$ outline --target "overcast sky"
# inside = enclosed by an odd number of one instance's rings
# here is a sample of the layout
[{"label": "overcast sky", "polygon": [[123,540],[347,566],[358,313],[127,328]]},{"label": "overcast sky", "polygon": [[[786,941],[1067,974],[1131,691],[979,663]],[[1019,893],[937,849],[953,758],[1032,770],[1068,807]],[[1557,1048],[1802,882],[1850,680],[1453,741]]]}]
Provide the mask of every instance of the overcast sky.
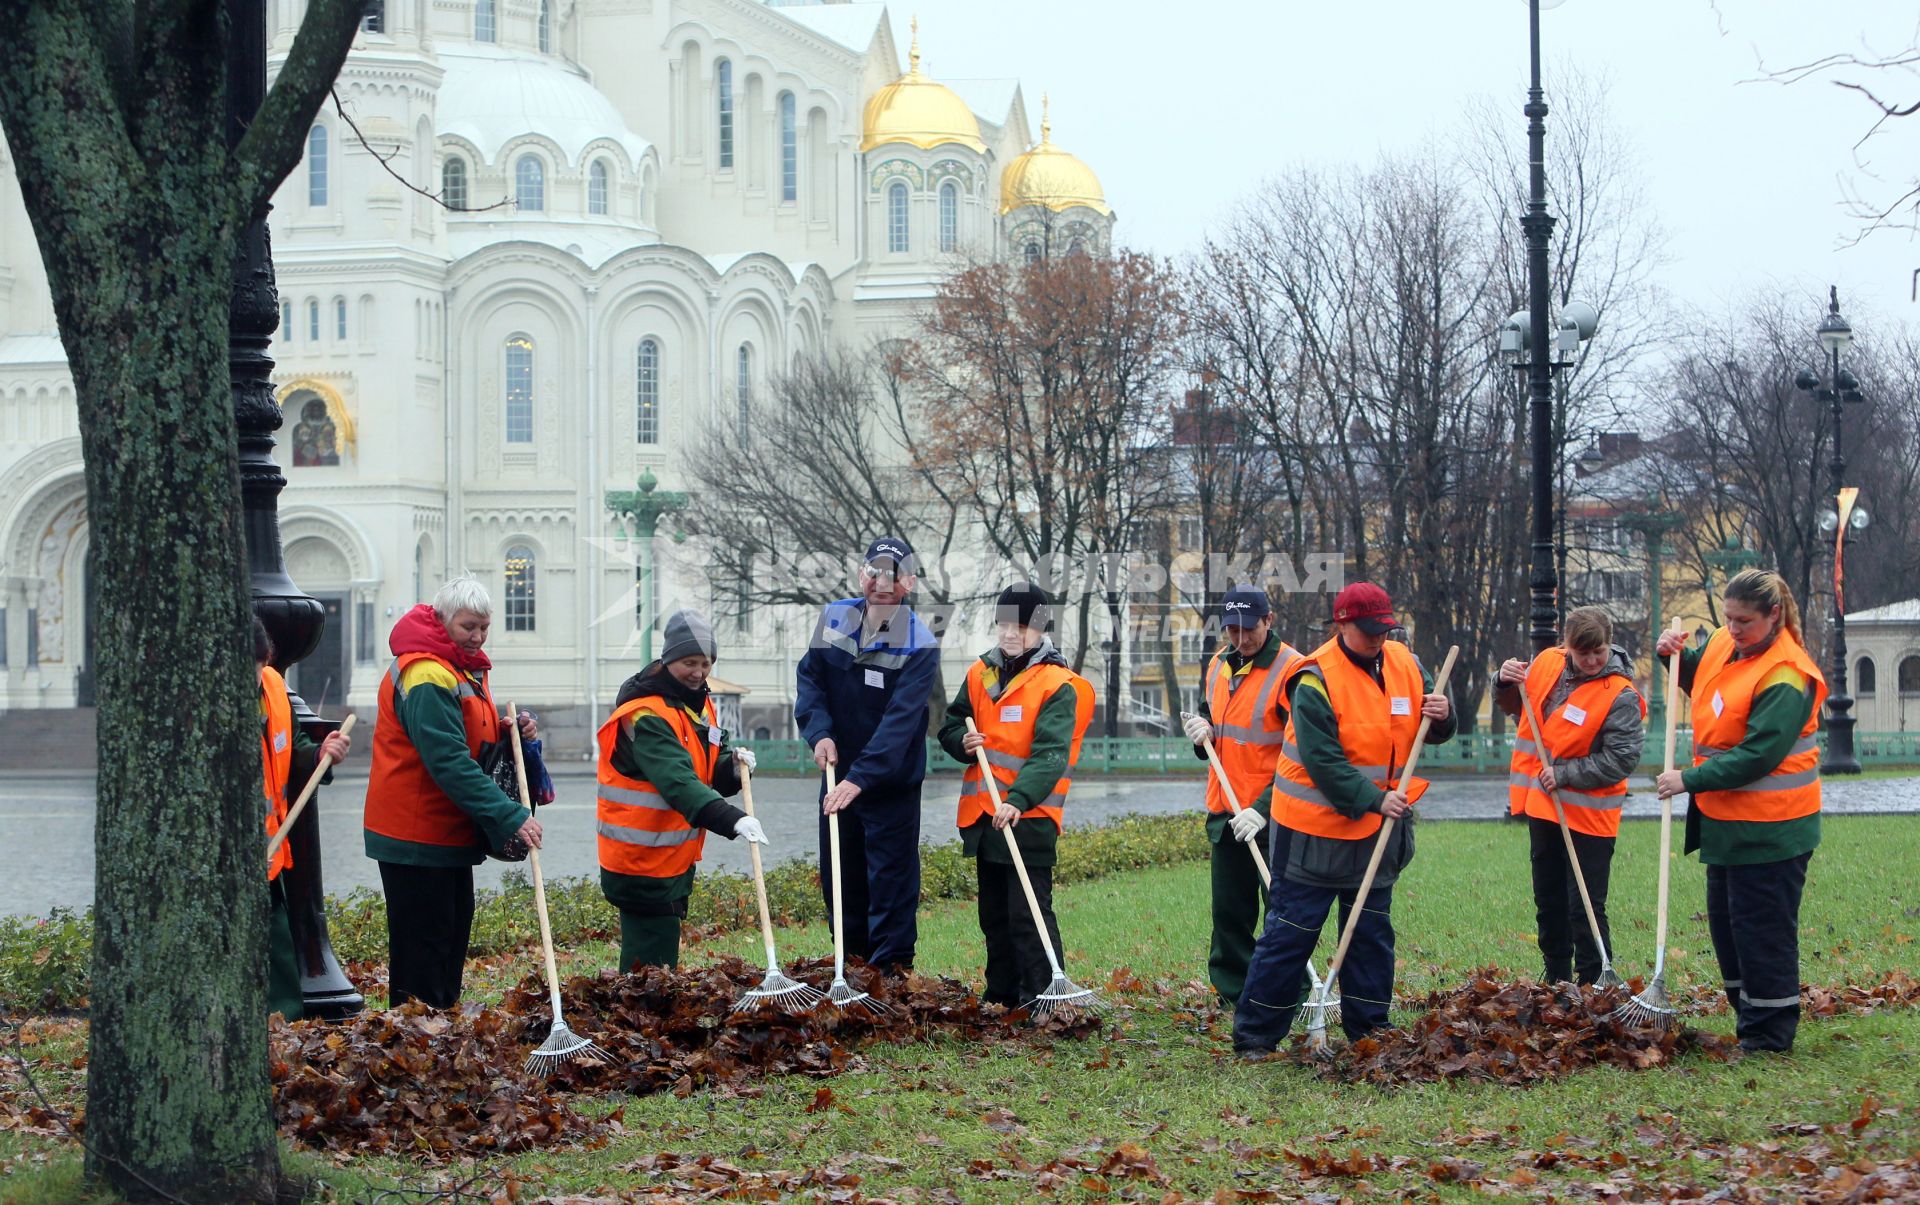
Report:
[{"label": "overcast sky", "polygon": [[[1170,255],[1190,250],[1236,201],[1290,166],[1370,165],[1382,152],[1416,152],[1433,140],[1456,138],[1476,97],[1493,97],[1516,145],[1525,139],[1527,20],[1525,0],[1193,0],[1096,4],[1078,0],[889,0],[903,59],[910,16],[919,13],[924,66],[936,77],[1018,77],[1023,84],[1037,135],[1041,93],[1052,93],[1054,142],[1084,158],[1100,176],[1126,244]],[[1875,316],[1920,326],[1920,306],[1909,300],[1920,243],[1903,231],[1884,232],[1849,250],[1840,245],[1860,227],[1843,209],[1842,177],[1890,197],[1901,191],[1861,175],[1853,145],[1872,123],[1868,102],[1819,79],[1790,86],[1742,81],[1834,51],[1892,52],[1915,44],[1920,12],[1899,0],[1569,0],[1541,15],[1547,94],[1553,105],[1553,68],[1570,62],[1611,81],[1610,104],[1617,133],[1635,152],[1647,194],[1669,236],[1669,262],[1658,279],[1676,301],[1717,312],[1755,290],[1796,287],[1807,293],[1810,328],[1824,308],[1825,284],[1840,285],[1842,307],[1860,328]],[[1890,182],[1920,171],[1919,115],[1893,124],[1860,151]],[[1920,100],[1920,76],[1878,73],[1901,101]]]}]

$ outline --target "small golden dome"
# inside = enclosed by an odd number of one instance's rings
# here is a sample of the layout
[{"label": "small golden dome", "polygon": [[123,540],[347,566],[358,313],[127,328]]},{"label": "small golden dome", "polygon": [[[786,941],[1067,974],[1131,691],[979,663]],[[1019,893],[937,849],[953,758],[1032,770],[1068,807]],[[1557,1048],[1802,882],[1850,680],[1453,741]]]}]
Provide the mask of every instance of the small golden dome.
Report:
[{"label": "small golden dome", "polygon": [[1097,175],[1081,160],[1051,143],[1047,99],[1043,96],[1042,138],[1040,143],[1011,161],[1002,175],[1000,212],[1004,214],[1023,207],[1036,206],[1058,212],[1078,206],[1089,208],[1105,216],[1112,216]]},{"label": "small golden dome", "polygon": [[864,105],[863,138],[858,149],[864,152],[886,143],[907,143],[925,150],[943,144],[959,144],[981,154],[986,150],[975,115],[956,93],[921,74],[915,17],[909,59],[909,71],[893,83],[879,89]]}]

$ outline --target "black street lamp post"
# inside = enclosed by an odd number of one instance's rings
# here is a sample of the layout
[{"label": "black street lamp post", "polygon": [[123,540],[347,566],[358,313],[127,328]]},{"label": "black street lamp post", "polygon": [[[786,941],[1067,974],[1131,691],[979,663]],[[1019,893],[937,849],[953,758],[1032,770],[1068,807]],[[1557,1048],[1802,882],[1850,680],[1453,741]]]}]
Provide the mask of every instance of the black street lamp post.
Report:
[{"label": "black street lamp post", "polygon": [[[276,283],[264,216],[242,229],[235,251],[233,287],[230,300],[229,358],[243,504],[243,520],[254,609],[275,645],[274,666],[281,671],[312,653],[326,624],[322,605],[292,582],[286,571],[278,526],[277,496],[287,483],[273,459],[274,433],[283,422],[270,377],[274,365],[268,350],[279,316]],[[330,948],[325,917],[319,832],[320,799],[316,793],[287,838],[294,865],[276,880],[287,894],[289,918],[307,1014],[334,1017],[355,1013],[365,1004]],[[228,140],[237,145],[266,94],[266,5],[259,0],[226,0],[230,37],[228,56]],[[339,725],[322,720],[297,693],[290,695],[294,719],[315,743]]]},{"label": "black street lamp post", "polygon": [[[1852,343],[1852,329],[1837,305],[1837,287],[1830,287],[1830,306],[1815,333],[1829,360],[1828,384],[1823,386],[1817,373],[1805,368],[1796,375],[1795,386],[1831,407],[1832,433],[1832,455],[1829,465],[1831,503],[1836,509],[1829,516],[1833,525],[1821,524],[1829,531],[1834,531],[1842,520],[1839,508],[1846,466],[1842,440],[1844,405],[1865,401],[1853,374],[1841,367],[1840,352]],[[1826,722],[1827,739],[1825,754],[1820,769],[1823,774],[1859,774],[1862,769],[1855,752],[1853,702],[1848,689],[1844,607],[1837,579],[1832,614],[1832,642]],[[1867,514],[1863,508],[1846,517],[1850,531],[1866,527]],[[1836,533],[1836,540],[1845,539],[1848,533]]]}]

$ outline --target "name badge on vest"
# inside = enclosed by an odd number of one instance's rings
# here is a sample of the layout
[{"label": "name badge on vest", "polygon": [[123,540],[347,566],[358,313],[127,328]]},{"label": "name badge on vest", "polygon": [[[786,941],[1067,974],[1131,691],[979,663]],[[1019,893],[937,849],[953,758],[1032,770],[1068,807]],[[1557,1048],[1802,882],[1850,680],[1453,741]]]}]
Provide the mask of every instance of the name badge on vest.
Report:
[{"label": "name badge on vest", "polygon": [[707,737],[709,744],[717,747],[722,743],[723,735],[723,731],[719,727],[710,725],[707,729]]},{"label": "name badge on vest", "polygon": [[1725,706],[1723,698],[1720,692],[1717,689],[1712,696],[1710,702],[1711,708],[1716,718],[1719,718],[1722,714]]},{"label": "name badge on vest", "polygon": [[1410,697],[1401,696],[1390,698],[1390,714],[1394,716],[1410,716],[1412,712]]},{"label": "name badge on vest", "polygon": [[882,670],[867,667],[864,671],[864,682],[867,687],[876,688],[884,688],[886,684],[885,676]]},{"label": "name badge on vest", "polygon": [[1004,724],[1017,723],[1022,722],[1023,714],[1023,707],[1019,704],[1000,707],[999,721]]},{"label": "name badge on vest", "polygon": [[1575,726],[1583,726],[1589,715],[1582,709],[1569,704],[1562,710],[1562,715],[1566,722]]},{"label": "name badge on vest", "polygon": [[283,751],[287,748],[289,739],[288,734],[284,732],[279,732],[275,734],[273,742],[273,750],[277,753]]}]

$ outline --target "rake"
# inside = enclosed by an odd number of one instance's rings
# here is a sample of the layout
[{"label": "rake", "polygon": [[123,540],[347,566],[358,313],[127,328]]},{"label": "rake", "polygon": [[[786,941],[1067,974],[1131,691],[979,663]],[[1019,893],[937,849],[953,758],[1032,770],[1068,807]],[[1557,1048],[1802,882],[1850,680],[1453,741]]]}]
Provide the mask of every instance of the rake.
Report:
[{"label": "rake", "polygon": [[[759,846],[751,841],[748,845],[752,865],[756,899],[767,959],[767,972],[758,985],[746,991],[733,1007],[733,1014],[752,1012],[764,1007],[793,1012],[806,1012],[828,998],[809,984],[792,979],[781,971],[777,958],[773,928],[771,923]],[[739,768],[742,800],[748,817],[755,816],[751,787],[751,770],[743,764]]]},{"label": "rake", "polygon": [[[834,977],[826,997],[826,1001],[845,1011],[856,1011],[871,1017],[882,1017],[891,1011],[886,1004],[863,991],[857,991],[846,981],[844,965],[844,920],[839,813],[828,812],[834,949]],[[831,793],[835,786],[835,770],[830,762],[825,768],[827,792]]]},{"label": "rake", "polygon": [[[289,839],[293,826],[309,802],[327,771],[334,764],[330,758],[322,756],[293,804],[269,841],[267,855],[270,862],[282,844]],[[357,715],[351,713],[346,716],[337,732],[344,737],[350,735],[357,721]]]},{"label": "rake", "polygon": [[[1245,808],[1240,803],[1210,737],[1202,743],[1208,760],[1227,800],[1232,814],[1237,814]],[[1310,1027],[1317,1024],[1323,1036],[1326,1024],[1330,1021],[1337,1023],[1340,1017],[1340,996],[1329,993],[1327,1007],[1309,1018]],[[1257,844],[1246,843],[1262,882],[1267,887],[1270,899],[1273,888],[1271,871]],[[1322,983],[1310,958],[1305,967],[1311,983],[1309,998],[1322,993]],[[1192,713],[1182,712],[1183,721],[1192,717]]]},{"label": "rake", "polygon": [[[538,850],[529,845],[528,858],[540,926],[545,975],[549,989],[553,1023],[546,1041],[528,1056],[525,1067],[529,1073],[542,1076],[549,1074],[563,1063],[575,1059],[596,1063],[611,1062],[611,1055],[591,1040],[575,1034],[566,1024],[562,1016],[560,991]],[[529,799],[524,762],[517,721],[518,715],[515,705],[509,701],[507,718],[521,799]]]},{"label": "rake", "polygon": [[[1050,984],[1025,1006],[1034,1020],[1043,1020],[1057,1010],[1068,1009],[1102,1012],[1108,1004],[1092,990],[1078,986],[1065,975],[1034,891],[1011,825],[1002,829],[1014,867],[1028,903],[1052,976]],[[997,781],[992,773],[984,744],[974,751],[995,812],[1003,806]],[[978,728],[969,716],[966,721],[968,733],[977,734]]]},{"label": "rake", "polygon": [[[1652,1024],[1665,1027],[1678,1012],[1670,1002],[1665,983],[1665,964],[1668,923],[1672,805],[1670,796],[1661,799],[1661,823],[1657,889],[1656,932],[1656,955],[1653,975],[1644,988],[1611,1015],[1623,1024]],[[1670,659],[1667,680],[1663,770],[1670,772],[1675,768],[1675,745],[1680,696],[1679,688],[1680,656],[1677,651]],[[1674,632],[1683,630],[1676,624]]]},{"label": "rake", "polygon": [[[1601,970],[1595,982],[1597,987],[1604,989],[1623,986],[1624,982],[1612,965],[1606,941],[1602,934],[1581,865],[1578,859],[1565,810],[1556,787],[1546,792],[1553,805],[1567,855],[1585,912],[1587,922],[1601,961]],[[1546,751],[1544,725],[1537,705],[1522,682],[1520,692],[1524,707],[1544,764]]]},{"label": "rake", "polygon": [[[1365,908],[1376,875],[1396,822],[1395,817],[1385,817],[1378,831],[1374,847],[1325,978],[1316,989],[1307,1006],[1308,1019],[1307,1034],[1309,1048],[1317,1052],[1324,1050],[1327,1044],[1325,1016],[1332,1004],[1328,986],[1335,982]],[[1414,737],[1406,766],[1397,778],[1389,767],[1388,790],[1411,778],[1418,763],[1432,719],[1423,715]],[[1434,693],[1444,693],[1459,651],[1459,645],[1450,646],[1435,682]]]}]

